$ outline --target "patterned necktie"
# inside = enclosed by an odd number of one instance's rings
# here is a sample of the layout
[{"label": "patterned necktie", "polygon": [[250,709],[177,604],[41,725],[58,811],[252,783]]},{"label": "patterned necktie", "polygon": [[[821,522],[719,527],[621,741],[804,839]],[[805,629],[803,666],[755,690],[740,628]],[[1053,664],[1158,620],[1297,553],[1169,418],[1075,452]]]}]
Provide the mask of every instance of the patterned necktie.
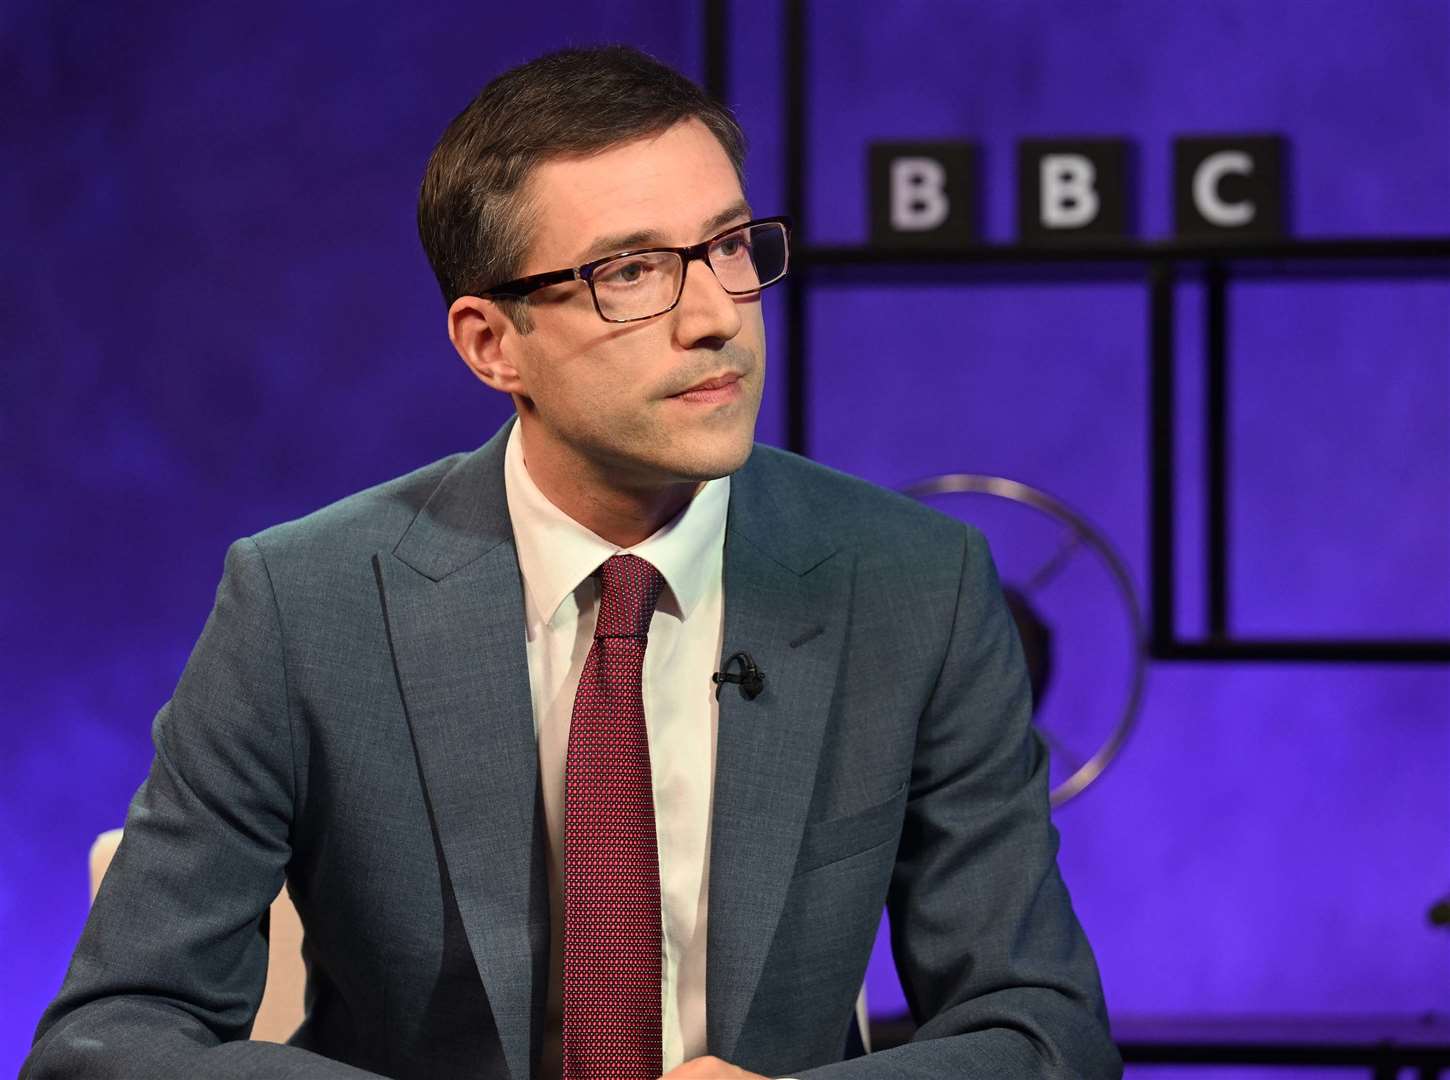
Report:
[{"label": "patterned necktie", "polygon": [[600,595],[595,635],[582,672],[572,714],[565,769],[565,911],[562,1044],[564,1080],[655,1080],[661,1075],[661,905],[650,762],[640,678],[649,624],[664,581],[657,569],[647,561],[629,554],[609,558],[599,569]]}]

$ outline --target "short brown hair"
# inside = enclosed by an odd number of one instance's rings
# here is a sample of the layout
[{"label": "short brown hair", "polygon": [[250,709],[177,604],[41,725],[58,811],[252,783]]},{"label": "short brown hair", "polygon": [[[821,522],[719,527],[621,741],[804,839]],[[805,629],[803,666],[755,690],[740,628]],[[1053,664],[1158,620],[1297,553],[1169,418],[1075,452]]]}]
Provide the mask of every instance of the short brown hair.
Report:
[{"label": "short brown hair", "polygon": [[[595,153],[623,142],[661,132],[686,119],[698,119],[716,136],[743,184],[744,136],[732,112],[681,74],[632,47],[611,46],[556,51],[511,70],[491,81],[447,127],[428,160],[418,199],[419,236],[446,303],[517,276],[531,237],[533,221],[524,197],[525,184],[538,163],[554,157]],[[508,305],[516,323],[527,320],[517,300]]]}]

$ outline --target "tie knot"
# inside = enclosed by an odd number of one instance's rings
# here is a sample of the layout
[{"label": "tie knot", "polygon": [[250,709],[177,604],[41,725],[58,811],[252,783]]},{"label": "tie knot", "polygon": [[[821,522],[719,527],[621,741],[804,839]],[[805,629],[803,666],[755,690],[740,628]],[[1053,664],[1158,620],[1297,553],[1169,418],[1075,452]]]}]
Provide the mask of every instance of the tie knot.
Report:
[{"label": "tie knot", "polygon": [[597,571],[600,581],[600,598],[595,637],[619,637],[646,638],[653,613],[665,581],[658,569],[646,560],[633,555],[617,555],[606,560]]}]

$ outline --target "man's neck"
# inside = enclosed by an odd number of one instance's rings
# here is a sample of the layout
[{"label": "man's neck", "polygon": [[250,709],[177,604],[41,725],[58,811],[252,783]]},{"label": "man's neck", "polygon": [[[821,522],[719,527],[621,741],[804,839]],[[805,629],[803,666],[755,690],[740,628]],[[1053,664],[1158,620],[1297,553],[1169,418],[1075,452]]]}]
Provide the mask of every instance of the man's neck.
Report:
[{"label": "man's neck", "polygon": [[552,504],[575,521],[608,542],[622,548],[630,548],[642,542],[679,514],[704,485],[698,481],[684,481],[657,486],[625,486],[600,475],[597,469],[572,461],[563,463],[550,453],[547,440],[537,439],[531,445],[521,427],[520,433],[525,466],[533,483]]}]

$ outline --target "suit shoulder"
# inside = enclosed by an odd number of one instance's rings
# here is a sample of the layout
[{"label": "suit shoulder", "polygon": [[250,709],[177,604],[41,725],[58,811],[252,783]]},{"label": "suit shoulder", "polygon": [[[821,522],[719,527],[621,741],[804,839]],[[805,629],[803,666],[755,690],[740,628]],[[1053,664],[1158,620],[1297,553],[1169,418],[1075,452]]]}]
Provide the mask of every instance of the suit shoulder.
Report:
[{"label": "suit shoulder", "polygon": [[963,545],[981,534],[975,527],[936,510],[908,496],[778,448],[758,444],[752,458],[763,479],[781,492],[782,497],[800,508],[817,525],[846,547],[883,546],[899,551],[915,551],[945,548],[960,557]]},{"label": "suit shoulder", "polygon": [[269,559],[310,554],[327,554],[335,557],[355,553],[370,553],[395,545],[449,471],[468,455],[457,453],[435,461],[402,475],[356,492],[301,517],[274,525],[250,537]]}]

